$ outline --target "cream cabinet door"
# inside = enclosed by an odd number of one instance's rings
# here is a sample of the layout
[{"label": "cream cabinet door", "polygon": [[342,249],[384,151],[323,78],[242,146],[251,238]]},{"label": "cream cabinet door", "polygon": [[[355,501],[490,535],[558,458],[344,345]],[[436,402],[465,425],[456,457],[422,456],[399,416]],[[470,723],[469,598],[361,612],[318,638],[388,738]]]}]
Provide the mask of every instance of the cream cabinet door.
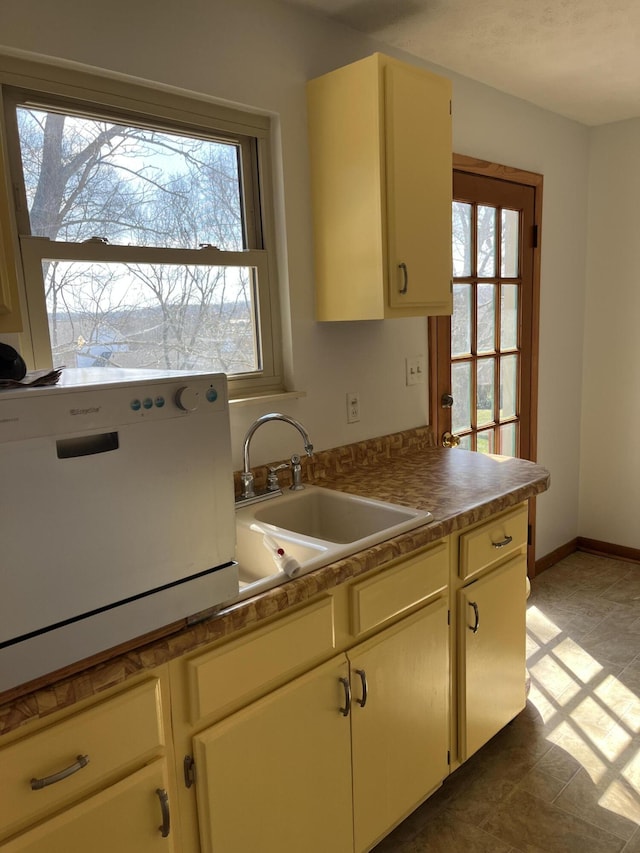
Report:
[{"label": "cream cabinet door", "polygon": [[[171,804],[167,795],[167,781],[164,761],[159,759],[83,802],[63,812],[12,840],[0,845],[3,853],[116,853],[172,853],[177,849],[174,843],[175,832],[171,824]],[[163,837],[161,826],[167,834]]]},{"label": "cream cabinet door", "polygon": [[318,320],[367,320],[452,313],[451,213],[452,195],[451,113],[451,81],[377,53],[310,81],[307,90],[317,309]]},{"label": "cream cabinet door", "polygon": [[526,703],[525,682],[526,648],[526,556],[519,556],[463,588],[458,592],[459,688],[458,700],[460,757],[464,761],[482,746],[523,709]]},{"label": "cream cabinet door", "polygon": [[351,762],[349,720],[339,708],[346,708],[345,683],[349,675],[345,657],[340,655],[195,736],[196,789],[202,853],[287,853],[297,851],[308,853],[352,853],[352,834]]},{"label": "cream cabinet door", "polygon": [[441,599],[348,652],[351,670],[352,698],[351,724],[352,730],[354,821],[355,852],[367,850],[425,798],[448,775],[449,633],[446,601]]},{"label": "cream cabinet door", "polygon": [[434,313],[451,313],[452,306],[451,215],[452,197],[451,96],[450,82],[445,78],[429,75],[412,66],[390,62],[384,69],[388,238],[389,248],[389,303],[392,308],[406,308],[432,305]]}]

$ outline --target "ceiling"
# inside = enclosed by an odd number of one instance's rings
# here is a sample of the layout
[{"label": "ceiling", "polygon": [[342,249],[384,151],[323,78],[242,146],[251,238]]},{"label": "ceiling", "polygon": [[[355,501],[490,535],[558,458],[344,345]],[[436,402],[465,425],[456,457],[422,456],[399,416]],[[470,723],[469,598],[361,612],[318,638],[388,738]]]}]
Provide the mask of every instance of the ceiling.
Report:
[{"label": "ceiling", "polygon": [[640,2],[636,0],[609,0],[603,3],[592,0],[287,0],[293,5],[309,8],[392,46],[587,125],[597,125],[640,116]]}]

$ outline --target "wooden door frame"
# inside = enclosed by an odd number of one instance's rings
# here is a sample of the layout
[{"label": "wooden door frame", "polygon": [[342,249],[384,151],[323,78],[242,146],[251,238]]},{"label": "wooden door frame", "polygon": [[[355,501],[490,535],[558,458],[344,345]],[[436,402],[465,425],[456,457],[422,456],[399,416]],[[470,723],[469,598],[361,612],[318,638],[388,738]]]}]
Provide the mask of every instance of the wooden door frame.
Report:
[{"label": "wooden door frame", "polygon": [[[540,301],[541,231],[542,211],[543,175],[465,155],[453,153],[453,170],[516,183],[532,187],[534,191],[534,221],[537,231],[537,239],[533,251],[531,323],[532,347],[531,345],[530,425],[531,430],[529,454],[531,461],[537,461],[538,411],[538,389]],[[437,354],[437,317],[428,317],[429,392],[429,411],[431,427],[439,445],[442,431],[440,421],[440,402],[438,398]],[[528,563],[530,577],[535,573],[534,536],[531,534],[528,552]],[[529,522],[532,534],[535,530],[535,499],[530,499]]]}]

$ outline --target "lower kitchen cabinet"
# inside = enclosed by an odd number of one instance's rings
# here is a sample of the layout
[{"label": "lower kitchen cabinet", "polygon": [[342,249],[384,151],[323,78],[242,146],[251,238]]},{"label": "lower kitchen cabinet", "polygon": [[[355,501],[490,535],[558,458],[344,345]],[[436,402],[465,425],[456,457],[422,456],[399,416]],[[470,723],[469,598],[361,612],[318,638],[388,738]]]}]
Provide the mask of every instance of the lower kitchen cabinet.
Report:
[{"label": "lower kitchen cabinet", "polygon": [[4,853],[143,853],[150,851],[173,853],[180,850],[175,818],[176,791],[170,733],[167,672],[159,669],[123,689],[112,691],[111,695],[87,703],[77,712],[61,712],[16,732],[0,750],[0,850]]},{"label": "lower kitchen cabinet", "polygon": [[448,772],[448,627],[446,599],[434,603],[214,725],[193,738],[198,814],[202,853],[243,853],[256,849],[264,853],[327,853],[349,853],[368,850],[443,781]]},{"label": "lower kitchen cabinet", "polygon": [[459,751],[461,760],[466,760],[518,714],[526,705],[525,678],[526,644],[526,556],[520,555],[459,590],[458,595],[458,707]]},{"label": "lower kitchen cabinet", "polygon": [[352,691],[351,722],[353,767],[354,825],[355,849],[358,853],[369,849],[431,793],[448,774],[449,674],[448,612],[446,600],[440,599],[370,640],[360,644],[347,653],[350,662]]},{"label": "lower kitchen cabinet", "polygon": [[175,834],[171,830],[171,819],[165,761],[159,759],[77,805],[48,820],[31,830],[0,846],[3,853],[111,853],[174,853],[177,849],[174,843]]},{"label": "lower kitchen cabinet", "polygon": [[[366,853],[436,789],[450,772],[489,740],[525,706],[526,511],[523,503],[331,590],[258,626],[191,652],[141,676],[126,685],[9,734],[0,746],[0,849],[4,853],[224,853]],[[41,787],[29,783],[36,779],[49,780]]]},{"label": "lower kitchen cabinet", "polygon": [[352,853],[351,765],[349,719],[338,710],[345,707],[348,666],[342,654],[193,737],[196,772],[196,790],[202,853],[249,853],[286,853],[296,851],[308,853]]}]

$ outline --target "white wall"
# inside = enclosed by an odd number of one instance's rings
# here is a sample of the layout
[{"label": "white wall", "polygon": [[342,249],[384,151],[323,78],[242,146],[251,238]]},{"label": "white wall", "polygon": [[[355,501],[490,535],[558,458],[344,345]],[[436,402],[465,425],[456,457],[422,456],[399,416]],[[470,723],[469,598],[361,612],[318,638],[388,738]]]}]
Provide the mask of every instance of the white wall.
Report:
[{"label": "white wall", "polygon": [[580,535],[633,548],[640,549],[640,526],[638,522],[638,508],[640,501],[640,444],[636,432],[640,419],[640,243],[638,224],[638,200],[640,196],[640,168],[637,161],[640,148],[640,118],[592,129],[591,137],[589,196],[587,306],[585,327],[580,508]]},{"label": "white wall", "polygon": [[[345,28],[267,0],[184,0],[178,5],[167,0],[112,0],[107,4],[77,0],[12,0],[1,5],[0,38],[5,46],[81,63],[201,93],[275,114],[279,119],[276,173],[280,257],[288,380],[291,387],[306,391],[306,397],[282,404],[282,409],[305,423],[317,448],[325,448],[422,424],[428,420],[426,387],[404,385],[404,357],[427,353],[425,319],[322,325],[314,321],[311,229],[306,138],[305,80],[380,49],[401,55]],[[580,403],[586,213],[587,129],[452,73],[454,84],[454,150],[544,174],[543,250],[539,430],[539,461],[552,470],[553,489],[539,501],[538,556],[577,536]],[[259,430],[254,441],[252,462],[260,463],[298,450],[298,438],[288,427],[273,424]],[[253,405],[233,410],[234,463],[239,466],[241,438],[250,422],[269,408]],[[360,392],[362,421],[346,425],[345,392]],[[558,440],[559,430],[571,441]]]}]

